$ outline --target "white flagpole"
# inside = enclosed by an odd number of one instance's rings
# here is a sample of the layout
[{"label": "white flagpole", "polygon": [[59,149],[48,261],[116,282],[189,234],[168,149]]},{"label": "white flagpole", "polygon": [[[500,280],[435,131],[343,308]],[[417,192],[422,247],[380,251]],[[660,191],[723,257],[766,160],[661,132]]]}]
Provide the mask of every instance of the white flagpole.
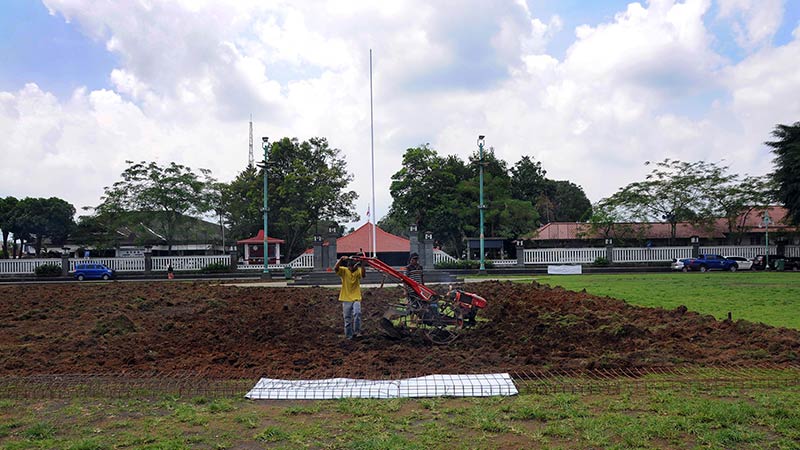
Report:
[{"label": "white flagpole", "polygon": [[372,174],[372,213],[371,217],[372,229],[372,257],[376,257],[377,250],[376,235],[376,230],[375,226],[377,213],[375,206],[375,182],[374,159],[374,133],[373,110],[372,68],[372,50],[371,48],[369,53],[370,57],[370,117],[371,139],[371,152]]}]

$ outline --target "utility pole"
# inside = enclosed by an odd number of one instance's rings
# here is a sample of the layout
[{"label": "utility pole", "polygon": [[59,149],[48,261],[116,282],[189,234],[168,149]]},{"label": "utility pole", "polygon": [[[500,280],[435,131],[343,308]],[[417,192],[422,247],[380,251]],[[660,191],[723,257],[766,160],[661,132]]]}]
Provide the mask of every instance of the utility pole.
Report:
[{"label": "utility pole", "polygon": [[481,274],[485,274],[485,265],[484,222],[484,211],[486,207],[484,203],[483,192],[484,164],[484,155],[483,151],[484,147],[484,135],[479,135],[478,139],[479,153],[479,201],[480,223],[480,233],[479,237],[480,245],[480,266],[479,270]]},{"label": "utility pole", "polygon": [[268,161],[270,145],[268,137],[262,137],[263,148],[264,152],[264,158],[263,162],[259,163],[259,167],[263,168],[263,222],[264,228],[263,247],[264,265],[262,278],[271,279],[268,264],[269,257],[268,250]]}]

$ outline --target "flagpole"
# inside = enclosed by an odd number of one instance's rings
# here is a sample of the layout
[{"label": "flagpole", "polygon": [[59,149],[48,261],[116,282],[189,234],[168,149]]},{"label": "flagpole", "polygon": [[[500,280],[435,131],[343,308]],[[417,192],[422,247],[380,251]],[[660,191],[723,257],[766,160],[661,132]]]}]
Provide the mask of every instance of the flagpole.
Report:
[{"label": "flagpole", "polygon": [[375,206],[375,182],[374,159],[374,132],[373,109],[373,99],[372,52],[371,48],[369,52],[370,72],[370,119],[371,141],[372,189],[372,215],[370,219],[372,224],[372,257],[376,257],[377,244],[376,241],[376,232],[375,223],[377,214]]},{"label": "flagpole", "polygon": [[[371,226],[369,229],[369,234],[368,253],[370,254],[374,254],[373,249],[373,242],[372,238],[373,232],[374,231]],[[367,214],[366,212],[368,222],[369,224],[371,219],[370,210],[370,205],[368,204]]]}]

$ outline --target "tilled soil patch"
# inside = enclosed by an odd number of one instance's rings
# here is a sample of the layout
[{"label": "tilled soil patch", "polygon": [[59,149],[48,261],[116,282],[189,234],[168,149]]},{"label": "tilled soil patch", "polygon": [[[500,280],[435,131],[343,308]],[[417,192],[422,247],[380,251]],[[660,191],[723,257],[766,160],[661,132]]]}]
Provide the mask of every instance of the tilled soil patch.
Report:
[{"label": "tilled soil patch", "polygon": [[489,282],[468,285],[465,289],[483,295],[490,304],[479,316],[481,322],[447,346],[435,346],[416,334],[397,341],[383,335],[377,323],[388,306],[404,295],[399,288],[365,289],[363,303],[365,336],[355,341],[344,340],[338,289],[237,287],[200,282],[112,283],[68,283],[57,285],[0,286],[0,375],[158,373],[186,373],[222,377],[257,376],[307,378],[342,376],[365,378],[438,373],[480,373],[509,370],[583,369],[713,365],[796,364],[800,353],[800,331],[741,321],[721,321],[680,308],[674,310],[634,307],[622,301],[533,284]]}]

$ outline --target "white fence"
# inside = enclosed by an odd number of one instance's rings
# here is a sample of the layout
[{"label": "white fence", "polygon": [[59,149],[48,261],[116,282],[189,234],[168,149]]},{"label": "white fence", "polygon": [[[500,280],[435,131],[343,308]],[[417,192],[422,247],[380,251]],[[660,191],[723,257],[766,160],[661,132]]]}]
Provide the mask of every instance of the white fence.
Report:
[{"label": "white fence", "polygon": [[201,256],[179,256],[157,257],[152,257],[152,270],[156,272],[166,272],[170,264],[174,271],[194,271],[199,270],[211,264],[221,264],[229,267],[231,259],[229,255],[203,255]]},{"label": "white fence", "polygon": [[592,263],[599,257],[606,257],[606,248],[558,248],[556,249],[526,249],[524,252],[524,260],[525,264],[543,264],[566,263]]},{"label": "white fence", "polygon": [[[719,246],[717,247],[700,247],[700,253],[713,254],[718,254],[724,256],[740,256],[751,259],[760,254],[765,254],[765,246]],[[785,256],[796,256],[800,255],[797,251],[800,247],[792,246],[793,247],[787,246],[785,249]],[[769,246],[769,254],[777,254],[777,246]]]},{"label": "white fence", "polygon": [[313,268],[313,253],[304,253],[299,256],[289,263],[290,266],[294,268]]},{"label": "white fence", "polygon": [[[230,265],[230,255],[203,255],[195,256],[152,257],[152,272],[166,272],[170,264],[175,272],[184,271],[194,271],[199,270],[211,264],[222,264],[226,266]],[[74,270],[76,264],[87,263],[103,264],[118,272],[145,272],[145,258],[69,258],[69,270]],[[0,259],[0,275],[12,275],[33,274],[38,266],[46,264],[54,265],[61,267],[62,259],[58,258],[54,259]],[[304,254],[289,263],[294,268],[313,268],[313,254]],[[239,265],[237,269],[247,271],[256,271],[263,270],[263,265]],[[269,269],[280,270],[287,264],[269,264]]]},{"label": "white fence", "polygon": [[[304,253],[299,256],[287,264],[268,264],[268,270],[278,270],[282,269],[287,265],[295,269],[302,268],[313,268],[313,253]],[[238,270],[255,272],[259,271],[263,271],[264,267],[263,264],[239,264],[237,267]]]},{"label": "white fence", "polygon": [[33,274],[38,266],[46,264],[53,264],[61,267],[61,259],[0,259],[0,274]]},{"label": "white fence", "polygon": [[434,259],[434,264],[445,262],[454,262],[458,260],[440,249],[434,249],[433,253]]},{"label": "white fence", "polygon": [[[524,261],[525,265],[550,264],[591,264],[599,257],[606,258],[606,248],[552,248],[550,249],[524,249]],[[693,247],[676,247],[613,248],[613,262],[662,262],[691,257]],[[152,257],[152,270],[156,272],[166,272],[169,265],[176,271],[195,271],[214,263],[229,265],[230,255]],[[83,259],[69,259],[70,270],[74,270],[76,263],[101,263],[119,272],[145,272],[145,258],[85,258]],[[0,259],[0,275],[33,274],[38,266],[45,264],[61,266],[62,259]],[[720,246],[718,247],[700,247],[699,252],[727,256],[740,256],[751,258],[759,254],[764,254],[765,246]],[[313,254],[308,253],[301,255],[287,264],[269,264],[269,270],[281,270],[287,265],[293,268],[313,268]],[[434,250],[434,263],[449,261],[457,261],[457,259],[440,250]],[[503,260],[489,260],[497,267],[517,266],[517,262],[514,258]],[[800,257],[800,246],[786,246],[784,250],[786,256]],[[263,271],[263,265],[240,265],[236,267],[242,271]],[[777,254],[777,246],[769,246],[769,254]]]},{"label": "white fence", "polygon": [[487,260],[492,263],[494,267],[503,267],[516,266],[517,264],[517,260],[515,259],[489,259],[491,260]]},{"label": "white fence", "polygon": [[[72,258],[69,260],[70,270],[74,270],[76,264],[85,263],[103,264],[112,269],[118,272],[144,272],[145,268],[145,258],[88,258],[78,259]],[[61,265],[61,260],[55,260],[57,265]]]},{"label": "white fence", "polygon": [[644,247],[640,248],[613,248],[613,262],[661,262],[670,261],[674,259],[688,258],[692,256],[692,247]]}]

